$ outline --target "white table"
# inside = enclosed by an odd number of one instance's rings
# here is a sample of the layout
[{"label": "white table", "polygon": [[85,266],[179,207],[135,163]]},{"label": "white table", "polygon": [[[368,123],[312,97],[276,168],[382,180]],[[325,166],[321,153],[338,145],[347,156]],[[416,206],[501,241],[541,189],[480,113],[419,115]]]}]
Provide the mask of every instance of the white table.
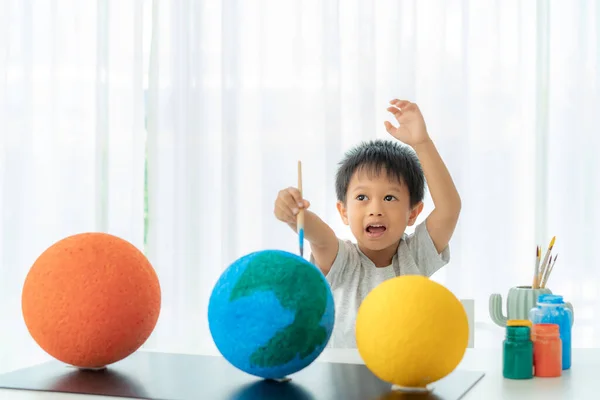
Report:
[{"label": "white table", "polygon": [[[600,369],[600,349],[573,349],[572,370],[564,372],[561,378],[535,378],[531,380],[516,381],[503,379],[502,374],[502,355],[500,349],[475,349],[468,349],[464,358],[458,368],[462,369],[484,371],[486,375],[473,387],[463,399],[468,400],[495,400],[506,399],[515,400],[520,399],[539,400],[591,399],[599,397],[600,380],[598,376]],[[15,400],[115,400],[115,397],[93,396],[57,393],[9,390],[0,389],[0,399]],[[356,350],[326,349],[316,362],[322,361],[363,364]]]}]

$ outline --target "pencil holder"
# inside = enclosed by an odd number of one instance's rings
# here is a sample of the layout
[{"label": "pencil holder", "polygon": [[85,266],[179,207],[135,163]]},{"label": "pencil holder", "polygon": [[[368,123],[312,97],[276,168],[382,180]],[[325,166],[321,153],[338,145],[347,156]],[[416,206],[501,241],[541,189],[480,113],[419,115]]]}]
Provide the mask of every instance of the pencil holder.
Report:
[{"label": "pencil holder", "polygon": [[506,327],[508,320],[525,320],[529,319],[529,313],[532,308],[536,306],[539,294],[552,294],[551,290],[547,288],[539,288],[533,289],[532,286],[516,286],[509,289],[506,304],[506,309],[507,315],[503,316],[502,303],[502,295],[496,293],[492,294],[489,299],[489,311],[491,319],[500,327]]}]

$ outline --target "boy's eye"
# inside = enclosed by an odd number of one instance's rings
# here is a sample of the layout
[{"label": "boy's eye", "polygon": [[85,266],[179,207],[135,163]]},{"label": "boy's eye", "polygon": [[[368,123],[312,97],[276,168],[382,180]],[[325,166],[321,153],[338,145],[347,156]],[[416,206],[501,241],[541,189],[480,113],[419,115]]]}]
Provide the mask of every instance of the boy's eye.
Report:
[{"label": "boy's eye", "polygon": [[361,194],[362,195],[358,195],[356,198],[357,200],[362,201],[366,199],[366,196]]},{"label": "boy's eye", "polygon": [[387,201],[391,201],[395,200],[395,197],[391,195],[388,195],[384,197],[384,200]]}]

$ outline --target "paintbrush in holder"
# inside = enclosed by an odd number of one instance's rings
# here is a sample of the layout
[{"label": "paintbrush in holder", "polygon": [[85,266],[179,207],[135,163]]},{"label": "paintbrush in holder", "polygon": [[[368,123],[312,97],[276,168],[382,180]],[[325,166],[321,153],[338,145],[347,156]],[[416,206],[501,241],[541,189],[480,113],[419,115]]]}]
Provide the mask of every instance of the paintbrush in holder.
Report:
[{"label": "paintbrush in holder", "polygon": [[541,254],[541,247],[536,245],[536,257],[533,280],[532,286],[534,289],[545,288],[550,275],[554,267],[558,254],[552,257],[552,252],[555,243],[556,237],[554,236],[551,240],[545,255],[543,261],[540,260]]},{"label": "paintbrush in holder", "polygon": [[541,247],[536,245],[536,251],[533,282],[531,286],[517,286],[513,287],[509,290],[506,302],[506,316],[504,316],[502,308],[502,298],[501,294],[495,293],[490,296],[489,301],[489,310],[490,316],[495,323],[501,327],[505,327],[508,320],[525,320],[529,319],[529,313],[532,308],[536,306],[539,295],[544,294],[552,294],[552,291],[547,287],[547,283],[556,261],[557,255],[553,257],[551,254],[557,237],[553,237],[551,240],[543,260],[541,258]]}]

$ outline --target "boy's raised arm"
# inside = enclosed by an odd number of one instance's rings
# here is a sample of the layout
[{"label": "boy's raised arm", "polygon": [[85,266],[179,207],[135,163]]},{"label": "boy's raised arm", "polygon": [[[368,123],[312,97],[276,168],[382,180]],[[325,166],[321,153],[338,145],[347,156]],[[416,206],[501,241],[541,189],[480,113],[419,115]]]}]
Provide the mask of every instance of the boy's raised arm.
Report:
[{"label": "boy's raised arm", "polygon": [[426,219],[427,229],[438,252],[442,251],[448,244],[454,232],[461,209],[461,200],[450,174],[430,137],[429,137],[424,119],[417,105],[408,101],[400,100],[392,100],[388,109],[396,118],[401,126],[395,127],[386,120],[385,124],[386,128],[391,135],[409,145],[414,149],[422,165],[424,173],[434,205],[434,209]]},{"label": "boy's raised arm", "polygon": [[441,252],[448,244],[454,232],[459,216],[461,208],[461,200],[453,181],[442,159],[432,141],[416,144],[414,148],[421,162],[434,205],[434,209],[429,215],[426,220],[427,229],[438,252]]},{"label": "boy's raised arm", "polygon": [[304,232],[304,237],[309,242],[316,266],[321,270],[324,275],[327,275],[337,255],[338,249],[338,240],[333,230],[315,214],[307,209],[310,205],[308,201],[302,198],[300,192],[295,188],[288,188],[279,192],[278,196],[275,202],[275,208],[274,212],[276,217],[287,224],[295,232],[297,232],[296,220],[296,216],[300,208],[305,209]]}]

